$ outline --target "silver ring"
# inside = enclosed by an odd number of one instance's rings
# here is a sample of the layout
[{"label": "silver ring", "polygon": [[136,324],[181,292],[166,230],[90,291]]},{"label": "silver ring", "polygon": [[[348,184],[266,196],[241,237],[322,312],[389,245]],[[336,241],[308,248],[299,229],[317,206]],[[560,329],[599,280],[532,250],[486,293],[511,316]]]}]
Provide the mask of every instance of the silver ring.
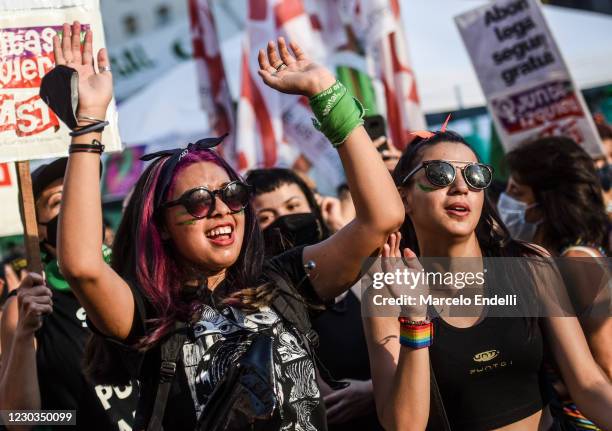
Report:
[{"label": "silver ring", "polygon": [[277,72],[278,72],[288,67],[287,66],[284,62],[282,63],[276,67],[275,68]]},{"label": "silver ring", "polygon": [[111,70],[111,66],[104,66],[100,68],[100,72],[110,72]]}]

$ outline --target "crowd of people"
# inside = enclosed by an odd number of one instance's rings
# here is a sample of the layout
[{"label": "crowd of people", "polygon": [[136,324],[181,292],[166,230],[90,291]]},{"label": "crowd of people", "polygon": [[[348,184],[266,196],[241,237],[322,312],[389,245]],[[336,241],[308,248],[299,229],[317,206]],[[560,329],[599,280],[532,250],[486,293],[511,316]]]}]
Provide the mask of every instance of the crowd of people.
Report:
[{"label": "crowd of people", "polygon": [[[81,25],[75,22],[53,39],[56,63],[78,71],[78,113],[68,155],[31,172],[44,274],[25,272],[23,260],[12,256],[4,266],[1,336],[0,410],[76,410],[76,428],[86,430],[423,430],[549,430],[612,429],[612,330],[609,287],[593,293],[592,284],[607,277],[611,206],[609,170],[611,147],[602,160],[593,160],[578,144],[565,137],[542,138],[522,145],[505,155],[510,175],[502,194],[491,193],[495,175],[461,135],[450,131],[418,132],[403,153],[381,138],[373,142],[363,125],[364,109],[328,69],[311,61],[294,42],[272,41],[259,52],[260,78],[274,90],[308,97],[318,126],[339,153],[347,180],[335,197],[320,195],[311,179],[289,168],[253,169],[243,178],[214,150],[224,139],[215,137],[145,156],[149,164],[126,199],[122,219],[114,237],[103,217],[99,184],[105,113],[112,97],[112,77],[105,49],[93,56],[91,31],[81,40]],[[467,258],[587,258],[598,263],[587,275],[570,265],[529,272],[527,289],[536,293],[553,281],[575,310],[572,316],[489,317],[485,308],[473,316],[459,316],[431,305],[402,305],[394,315],[376,316],[365,312],[370,290],[361,283],[367,257],[386,257],[415,272],[430,257]],[[483,289],[514,282],[507,274],[488,274]],[[612,128],[599,124],[603,142],[612,147]],[[486,367],[477,361],[489,351]],[[24,428],[5,422],[7,429]],[[592,312],[603,304],[605,312]]]}]

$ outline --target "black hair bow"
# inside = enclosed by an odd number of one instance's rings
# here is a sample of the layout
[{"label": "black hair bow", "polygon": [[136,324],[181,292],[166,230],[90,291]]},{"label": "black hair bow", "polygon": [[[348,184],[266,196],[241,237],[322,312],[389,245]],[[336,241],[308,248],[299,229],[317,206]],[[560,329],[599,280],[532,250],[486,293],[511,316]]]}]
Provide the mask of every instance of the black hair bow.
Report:
[{"label": "black hair bow", "polygon": [[170,157],[163,166],[159,176],[157,190],[160,190],[155,194],[154,205],[156,210],[161,206],[161,202],[168,190],[175,169],[180,160],[191,151],[195,151],[211,149],[219,145],[229,135],[227,133],[219,137],[206,138],[198,140],[194,143],[190,143],[184,148],[167,149],[144,155],[139,158],[143,161],[149,161],[163,157],[170,156]]}]

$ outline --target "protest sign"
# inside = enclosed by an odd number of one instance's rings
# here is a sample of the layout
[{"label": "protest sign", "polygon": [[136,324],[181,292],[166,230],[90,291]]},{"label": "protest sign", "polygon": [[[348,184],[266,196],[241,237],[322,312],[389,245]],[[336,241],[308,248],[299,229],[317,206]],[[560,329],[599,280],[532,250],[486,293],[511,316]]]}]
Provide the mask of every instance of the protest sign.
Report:
[{"label": "protest sign", "polygon": [[562,135],[570,137],[580,144],[593,157],[602,156],[603,150],[593,120],[581,94],[573,80],[547,24],[537,0],[499,0],[457,16],[455,20],[472,61],[505,150],[510,151],[522,142],[545,136]]},{"label": "protest sign", "polygon": [[[0,161],[4,162],[65,156],[70,142],[69,129],[60,121],[39,96],[39,88],[43,76],[54,67],[54,59],[52,37],[61,30],[63,22],[81,21],[85,29],[92,29],[94,37],[94,53],[104,46],[104,36],[98,0],[22,0],[18,2],[11,0],[0,0]],[[107,151],[117,151],[122,149],[117,126],[117,113],[113,102],[109,107],[106,118],[111,124],[104,130],[103,141]]]},{"label": "protest sign", "polygon": [[2,202],[2,213],[0,227],[0,237],[21,234],[23,231],[22,223],[19,215],[18,198],[18,188],[14,164],[10,163],[0,163],[0,202]]}]

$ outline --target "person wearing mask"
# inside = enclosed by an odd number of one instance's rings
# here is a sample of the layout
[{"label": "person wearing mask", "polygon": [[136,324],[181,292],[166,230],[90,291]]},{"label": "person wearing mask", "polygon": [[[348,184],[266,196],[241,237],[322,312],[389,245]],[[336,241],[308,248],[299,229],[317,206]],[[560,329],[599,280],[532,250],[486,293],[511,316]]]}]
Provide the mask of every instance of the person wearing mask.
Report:
[{"label": "person wearing mask", "polygon": [[603,116],[596,116],[595,120],[597,129],[602,142],[605,156],[596,161],[597,171],[603,191],[604,202],[608,219],[608,227],[607,240],[609,247],[612,243],[612,127],[606,123]]},{"label": "person wearing mask", "polygon": [[[506,160],[510,173],[508,184],[498,203],[498,210],[503,221],[515,238],[535,243],[547,249],[553,256],[564,257],[559,266],[566,285],[571,288],[570,294],[593,356],[608,378],[612,380],[612,320],[607,313],[593,313],[594,304],[609,302],[609,292],[592,289],[601,285],[598,280],[609,279],[609,272],[603,258],[607,252],[607,219],[600,182],[593,160],[579,145],[569,138],[559,137],[550,137],[523,144],[507,154]],[[580,429],[592,429],[592,425],[578,410],[569,397],[568,390],[559,378],[559,373],[552,368],[550,373],[562,405],[556,405],[555,413],[561,415]]]},{"label": "person wearing mask", "polygon": [[[560,366],[562,376],[576,402],[592,420],[604,429],[612,428],[612,386],[593,358],[579,323],[575,317],[546,317],[539,320],[522,316],[490,317],[486,308],[480,307],[467,314],[463,308],[443,307],[416,301],[414,305],[407,303],[396,310],[402,318],[371,315],[364,318],[378,415],[384,428],[398,430],[425,429],[428,421],[446,416],[451,429],[489,430],[493,429],[531,431],[552,429],[553,421],[548,408],[548,391],[541,372],[545,341]],[[481,163],[464,138],[453,132],[444,130],[436,133],[422,132],[401,157],[393,176],[404,202],[407,218],[399,233],[391,235],[382,252],[383,258],[404,258],[397,269],[418,272],[424,270],[418,261],[430,262],[432,258],[454,258],[453,265],[463,265],[466,257],[470,265],[482,272],[486,257],[524,257],[527,264],[516,269],[508,263],[500,270],[488,272],[480,289],[482,296],[512,288],[517,280],[526,280],[519,287],[524,295],[535,295],[558,279],[549,265],[538,270],[528,262],[543,260],[544,249],[513,239],[484,192],[492,180],[492,169]],[[434,395],[439,392],[446,415],[442,412],[439,404],[430,402],[430,389]],[[418,286],[423,295],[438,291],[425,282]],[[389,283],[390,290],[395,298],[402,287]],[[444,289],[451,299],[460,293],[460,289]],[[525,268],[522,279],[513,276],[520,268]],[[559,289],[558,300],[564,300],[563,289]]]},{"label": "person wearing mask", "polygon": [[[39,232],[41,253],[44,265],[44,274],[28,273],[5,305],[1,328],[1,343],[4,357],[0,383],[0,410],[76,410],[76,429],[89,430],[124,430],[131,426],[138,396],[138,388],[135,381],[122,386],[108,386],[96,385],[86,379],[82,365],[86,343],[91,334],[86,319],[86,313],[59,269],[57,257],[57,240],[58,218],[63,199],[64,175],[68,159],[62,158],[41,166],[32,172],[32,184]],[[111,251],[105,248],[102,252],[107,260]],[[103,235],[100,229],[99,236],[101,241]]]},{"label": "person wearing mask", "polygon": [[[389,234],[400,226],[404,215],[399,195],[380,158],[373,161],[376,151],[362,126],[362,109],[328,70],[310,61],[295,42],[288,46],[282,38],[259,51],[260,77],[275,90],[309,97],[322,131],[338,149],[356,205],[356,219],[328,239],[313,245],[295,248],[264,263],[264,247],[251,201],[252,189],[213,149],[223,138],[208,138],[175,150],[166,150],[144,157],[152,161],[137,182],[113,242],[113,266],[106,265],[100,253],[101,237],[93,233],[103,229],[98,179],[102,121],[93,128],[77,128],[71,145],[60,223],[59,247],[61,268],[96,329],[98,348],[87,365],[93,371],[122,373],[122,377],[138,377],[142,393],[136,415],[135,429],[251,429],[271,431],[285,429],[326,430],[325,410],[316,378],[316,359],[312,353],[309,316],[326,301],[343,293],[360,277],[362,258],[380,250]],[[78,115],[103,120],[112,96],[112,77],[104,49],[93,62],[91,30],[86,32],[82,51],[79,22],[63,26],[63,40],[53,39],[56,62],[78,70]],[[106,352],[117,353],[111,361],[95,355]],[[377,210],[385,204],[386,212]]]},{"label": "person wearing mask", "polygon": [[[360,285],[359,283],[340,296],[313,320],[313,327],[318,335],[319,346],[317,351],[322,363],[335,379],[340,379],[350,384],[345,388],[333,392],[330,387],[324,395],[329,431],[356,430],[373,431],[381,429],[376,417],[368,356],[361,320]],[[293,247],[319,243],[329,236],[313,193],[292,170],[278,168],[251,170],[245,180],[256,189],[253,203],[254,209],[263,232],[267,256],[271,257],[279,254]],[[346,352],[352,352],[347,357]]]}]

